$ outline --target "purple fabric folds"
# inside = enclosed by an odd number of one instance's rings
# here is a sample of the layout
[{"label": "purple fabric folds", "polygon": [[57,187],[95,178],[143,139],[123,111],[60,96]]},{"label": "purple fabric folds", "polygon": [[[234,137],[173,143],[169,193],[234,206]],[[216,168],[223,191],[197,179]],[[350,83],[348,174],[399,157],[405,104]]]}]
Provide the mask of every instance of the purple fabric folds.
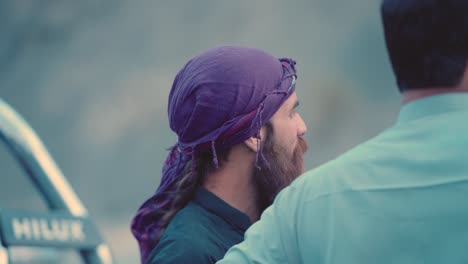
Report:
[{"label": "purple fabric folds", "polygon": [[[200,151],[212,151],[214,157],[213,162],[217,166],[216,150],[227,148],[240,143],[253,136],[260,140],[260,128],[267,123],[284,102],[295,90],[294,81],[297,77],[293,59],[278,59],[263,51],[253,48],[234,46],[224,46],[211,49],[189,60],[179,72],[175,78],[169,97],[168,106],[168,112],[170,127],[178,136],[178,142],[170,148],[170,152],[164,164],[161,181],[156,193],[141,206],[132,222],[132,232],[139,242],[143,262],[157,242],[156,235],[163,226],[154,216],[157,211],[167,209],[171,202],[166,193],[171,191],[171,187],[181,175],[187,163]],[[260,159],[264,156],[260,153]]]}]

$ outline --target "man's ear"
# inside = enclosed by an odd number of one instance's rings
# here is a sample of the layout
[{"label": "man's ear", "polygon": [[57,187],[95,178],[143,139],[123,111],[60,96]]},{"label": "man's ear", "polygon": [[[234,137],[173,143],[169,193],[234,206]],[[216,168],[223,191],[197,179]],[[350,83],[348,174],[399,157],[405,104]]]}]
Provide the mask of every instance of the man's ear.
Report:
[{"label": "man's ear", "polygon": [[256,137],[253,136],[248,139],[244,141],[244,143],[247,147],[247,148],[256,153],[258,152],[258,147],[259,147],[258,143],[259,139]]},{"label": "man's ear", "polygon": [[[259,143],[261,144],[262,143],[260,139],[259,139],[255,136],[253,136],[248,139],[244,141],[244,143],[247,147],[247,148],[256,153],[258,152],[259,144]],[[263,139],[265,136],[265,129],[263,126],[260,130],[261,139]]]}]

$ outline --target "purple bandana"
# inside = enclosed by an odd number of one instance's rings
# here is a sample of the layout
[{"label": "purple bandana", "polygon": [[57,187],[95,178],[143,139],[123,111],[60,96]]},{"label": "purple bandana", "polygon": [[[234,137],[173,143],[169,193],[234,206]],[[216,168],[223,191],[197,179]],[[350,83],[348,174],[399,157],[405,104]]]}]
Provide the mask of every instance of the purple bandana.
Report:
[{"label": "purple bandana", "polygon": [[[164,164],[162,179],[156,193],[141,206],[132,222],[132,232],[139,242],[142,258],[145,262],[151,250],[158,242],[155,236],[162,227],[154,216],[154,212],[166,208],[172,202],[164,195],[182,173],[185,166],[195,155],[195,150],[212,151],[214,157],[213,161],[216,167],[218,163],[216,149],[228,148],[244,141],[253,136],[260,140],[260,128],[267,123],[288,97],[294,92],[296,76],[295,63],[292,59],[278,59],[258,49],[234,46],[224,46],[209,50],[191,59],[179,72],[175,78],[169,97],[168,108],[170,127],[178,136],[178,142],[172,147]],[[264,155],[259,151],[261,159]]]}]

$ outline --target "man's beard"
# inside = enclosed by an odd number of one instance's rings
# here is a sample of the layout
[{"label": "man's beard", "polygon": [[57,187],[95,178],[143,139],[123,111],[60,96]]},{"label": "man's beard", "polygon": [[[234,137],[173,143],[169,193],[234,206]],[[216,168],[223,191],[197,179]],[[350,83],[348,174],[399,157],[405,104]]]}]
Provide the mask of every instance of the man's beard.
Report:
[{"label": "man's beard", "polygon": [[258,193],[258,203],[260,211],[261,212],[273,203],[273,200],[280,191],[291,183],[304,172],[304,155],[308,148],[307,143],[302,137],[298,137],[297,144],[292,155],[288,154],[286,150],[278,145],[274,140],[272,128],[267,126],[267,136],[263,148],[263,154],[268,164],[266,164],[260,157],[258,161],[259,168],[254,167],[254,180]]}]

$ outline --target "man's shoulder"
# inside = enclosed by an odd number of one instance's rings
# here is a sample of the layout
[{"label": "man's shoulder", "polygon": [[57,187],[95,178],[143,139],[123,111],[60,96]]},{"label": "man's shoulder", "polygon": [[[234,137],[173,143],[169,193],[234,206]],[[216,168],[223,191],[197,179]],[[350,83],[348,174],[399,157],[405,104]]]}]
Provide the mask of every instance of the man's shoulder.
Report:
[{"label": "man's shoulder", "polygon": [[160,263],[210,263],[210,252],[208,252],[209,247],[205,246],[209,242],[207,228],[204,215],[196,205],[190,203],[178,212],[171,221],[166,229],[163,233],[158,243],[152,251],[148,260],[147,264]]},{"label": "man's shoulder", "polygon": [[183,263],[209,263],[210,257],[209,252],[206,252],[202,242],[197,238],[186,235],[174,236],[165,236],[163,235],[158,243],[149,256],[147,264],[164,263],[164,264]]},{"label": "man's shoulder", "polygon": [[172,223],[178,225],[172,225],[170,224],[161,237],[158,243],[152,251],[147,264],[160,263],[165,263],[169,264],[176,263],[209,263],[210,255],[207,251],[206,242],[206,234],[202,237],[204,226],[189,221],[187,221],[185,225],[180,225],[176,222]]},{"label": "man's shoulder", "polygon": [[166,230],[169,235],[174,236],[174,235],[182,237],[188,236],[190,237],[199,233],[205,233],[207,226],[210,222],[210,216],[208,212],[203,208],[199,205],[193,202],[189,202],[188,205],[183,208],[178,212],[175,215],[170,222]]}]

